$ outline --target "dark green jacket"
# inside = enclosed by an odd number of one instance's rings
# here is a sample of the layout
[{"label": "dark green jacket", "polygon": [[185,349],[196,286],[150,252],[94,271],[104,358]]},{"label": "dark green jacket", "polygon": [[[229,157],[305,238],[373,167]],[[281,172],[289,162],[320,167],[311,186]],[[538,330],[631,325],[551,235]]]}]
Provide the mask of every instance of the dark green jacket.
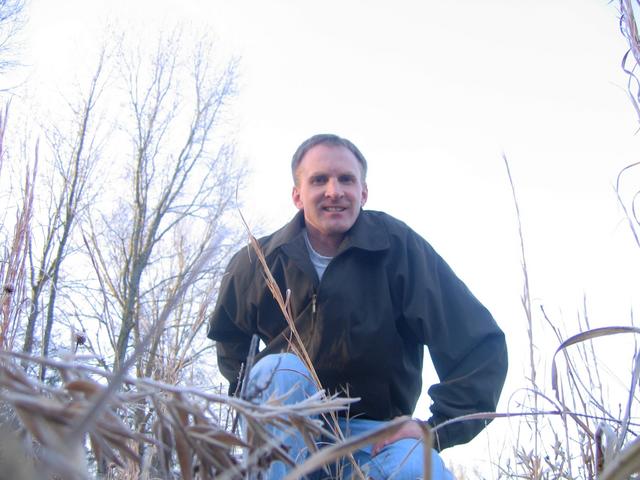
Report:
[{"label": "dark green jacket", "polygon": [[[504,335],[490,314],[427,242],[402,222],[382,212],[362,211],[320,281],[311,263],[302,233],[304,222],[301,212],[288,224],[273,234],[260,240],[268,265],[284,296],[288,288],[291,292],[291,307],[297,327],[324,388],[332,392],[348,390],[349,396],[362,398],[351,406],[350,414],[383,421],[401,415],[412,415],[422,388],[423,345],[427,345],[440,381],[428,390],[433,403],[430,423],[435,424],[465,414],[495,410],[507,370],[507,354]],[[222,283],[216,308],[212,316],[208,336],[217,342],[218,365],[234,392],[241,364],[246,359],[252,334],[257,333],[266,346],[259,356],[285,351],[290,331],[282,314],[268,289],[254,252],[248,246],[234,256]],[[454,424],[438,433],[440,449],[470,441],[486,424],[476,421]]]}]

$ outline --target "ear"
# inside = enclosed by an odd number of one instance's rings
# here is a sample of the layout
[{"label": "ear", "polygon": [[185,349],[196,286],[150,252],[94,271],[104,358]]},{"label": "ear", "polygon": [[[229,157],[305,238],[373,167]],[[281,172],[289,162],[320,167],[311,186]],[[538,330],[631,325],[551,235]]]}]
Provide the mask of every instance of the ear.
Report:
[{"label": "ear", "polygon": [[361,206],[364,206],[368,198],[368,187],[366,183],[366,181],[363,185],[361,199]]},{"label": "ear", "polygon": [[301,197],[300,191],[298,187],[294,185],[293,189],[292,190],[292,198],[294,205],[300,210],[304,209],[303,208],[303,203]]}]

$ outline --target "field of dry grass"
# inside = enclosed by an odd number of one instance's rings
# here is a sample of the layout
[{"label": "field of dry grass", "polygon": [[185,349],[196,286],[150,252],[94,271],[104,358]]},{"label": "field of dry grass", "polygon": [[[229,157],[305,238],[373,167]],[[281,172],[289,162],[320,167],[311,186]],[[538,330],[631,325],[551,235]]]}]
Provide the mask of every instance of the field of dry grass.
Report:
[{"label": "field of dry grass", "polygon": [[[319,394],[299,404],[285,405],[286,395],[258,405],[244,395],[232,396],[210,386],[209,377],[194,381],[156,374],[162,367],[155,364],[147,376],[139,361],[158,336],[168,318],[174,315],[191,284],[189,279],[198,275],[197,261],[183,286],[171,290],[171,297],[148,330],[140,330],[133,353],[112,369],[96,361],[96,352],[83,348],[86,341],[81,332],[72,332],[67,352],[54,357],[26,353],[16,343],[24,331],[25,310],[23,300],[29,287],[26,268],[35,179],[34,172],[27,171],[23,180],[22,199],[0,263],[0,278],[3,282],[0,300],[0,417],[4,426],[0,438],[0,478],[21,479],[57,478],[68,479],[104,478],[113,479],[241,479],[261,473],[276,459],[293,467],[288,479],[295,479],[346,456],[360,446],[392,433],[410,419],[400,417],[381,430],[364,437],[344,438],[336,420],[336,412],[347,408],[351,400]],[[618,373],[620,378],[629,378],[624,399],[612,404],[606,393],[611,379],[595,346],[606,337],[621,336],[636,339],[640,329],[630,324],[591,329],[585,307],[581,331],[565,337],[543,310],[535,311],[530,297],[525,239],[520,228],[523,280],[522,307],[529,334],[529,371],[522,388],[526,393],[519,412],[482,413],[453,421],[479,419],[517,422],[520,442],[491,462],[496,465],[497,477],[536,480],[584,479],[613,480],[640,478],[640,424],[638,420],[640,353],[636,347],[628,371]],[[640,62],[640,39],[632,0],[620,0],[621,28],[630,45],[622,66],[629,75],[631,100],[640,117],[640,91],[636,71]],[[636,205],[640,191],[622,192],[620,179],[640,168],[640,162],[626,167],[618,177],[617,192],[633,238],[640,249],[640,219]],[[300,432],[312,451],[305,463],[297,463],[270,432],[270,427]],[[540,372],[533,355],[539,341],[548,344],[550,337],[556,346],[549,372]],[[292,338],[291,347],[313,373],[313,367],[299,338]],[[295,333],[286,301],[271,278],[272,291]],[[4,169],[2,149],[9,108],[0,117],[0,172]],[[321,436],[332,440],[334,445],[318,450],[312,439]],[[542,318],[548,326],[546,332],[534,334],[534,317]],[[453,466],[460,479],[482,476]],[[430,445],[432,432],[423,424],[425,452]],[[542,389],[541,376],[549,374],[551,389]],[[509,173],[517,211],[517,181]],[[243,418],[246,432],[241,435],[238,418]],[[431,456],[425,455],[426,472]],[[180,368],[189,362],[183,358],[179,363]]]}]

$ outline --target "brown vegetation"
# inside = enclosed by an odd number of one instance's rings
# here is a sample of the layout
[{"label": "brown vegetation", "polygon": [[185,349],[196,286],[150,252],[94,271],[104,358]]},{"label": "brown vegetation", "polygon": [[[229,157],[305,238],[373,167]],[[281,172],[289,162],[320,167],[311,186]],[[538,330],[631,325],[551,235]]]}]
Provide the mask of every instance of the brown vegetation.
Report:
[{"label": "brown vegetation", "polygon": [[[44,140],[23,148],[7,149],[8,106],[0,118],[0,178],[7,184],[7,157],[24,166],[18,186],[3,191],[0,272],[0,415],[11,434],[3,432],[0,448],[0,471],[15,478],[207,478],[234,479],[261,472],[276,458],[295,467],[288,478],[298,478],[402,426],[404,417],[365,437],[344,439],[335,421],[335,412],[348,406],[348,399],[317,395],[297,405],[284,405],[281,397],[259,405],[242,396],[234,397],[213,391],[215,370],[206,366],[212,351],[204,339],[203,328],[229,251],[235,248],[239,234],[227,220],[242,173],[233,162],[233,144],[227,140],[223,112],[234,91],[235,59],[216,70],[209,62],[211,45],[201,41],[187,64],[180,62],[176,49],[184,40],[178,32],[162,40],[149,52],[123,50],[101,56],[86,91],[70,109],[71,127],[53,121],[43,133]],[[631,478],[640,472],[640,443],[635,415],[640,368],[640,355],[635,351],[626,402],[618,412],[603,396],[606,385],[593,342],[610,335],[637,335],[640,330],[629,325],[590,329],[586,304],[581,315],[583,331],[566,339],[545,310],[533,312],[523,237],[520,231],[524,285],[522,298],[529,338],[529,379],[521,411],[475,415],[453,420],[517,418],[522,441],[505,457],[495,458],[500,478],[554,479],[583,478],[614,479]],[[336,443],[313,453],[306,462],[297,466],[265,428],[270,425],[299,430],[308,439],[322,434]],[[622,64],[629,74],[631,98],[640,115],[635,69],[640,61],[640,45],[631,0],[620,0],[621,27],[631,47]],[[543,391],[533,353],[536,347],[535,316],[543,319],[559,345],[554,356],[551,392]],[[617,181],[617,195],[638,247],[640,222],[636,206],[640,192],[622,188],[623,175],[640,166],[640,162],[623,169]],[[116,81],[124,108],[114,129],[105,123],[104,92]],[[127,174],[117,178],[116,202],[104,202],[98,172],[107,173],[113,165],[127,166]],[[314,370],[300,342],[293,338],[292,349]],[[244,417],[249,434],[240,436],[235,418]],[[273,292],[289,320],[286,300],[275,287]],[[425,427],[425,448],[430,444],[430,431]],[[313,420],[310,415],[323,415],[326,421]],[[27,146],[27,138],[15,142]]]}]

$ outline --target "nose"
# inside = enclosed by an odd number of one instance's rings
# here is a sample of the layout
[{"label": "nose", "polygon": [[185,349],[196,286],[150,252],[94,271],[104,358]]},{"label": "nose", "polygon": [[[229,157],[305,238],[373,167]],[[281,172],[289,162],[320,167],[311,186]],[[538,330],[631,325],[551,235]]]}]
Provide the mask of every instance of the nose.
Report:
[{"label": "nose", "polygon": [[331,198],[339,198],[343,196],[343,192],[342,187],[336,178],[331,178],[326,185],[325,196]]}]

